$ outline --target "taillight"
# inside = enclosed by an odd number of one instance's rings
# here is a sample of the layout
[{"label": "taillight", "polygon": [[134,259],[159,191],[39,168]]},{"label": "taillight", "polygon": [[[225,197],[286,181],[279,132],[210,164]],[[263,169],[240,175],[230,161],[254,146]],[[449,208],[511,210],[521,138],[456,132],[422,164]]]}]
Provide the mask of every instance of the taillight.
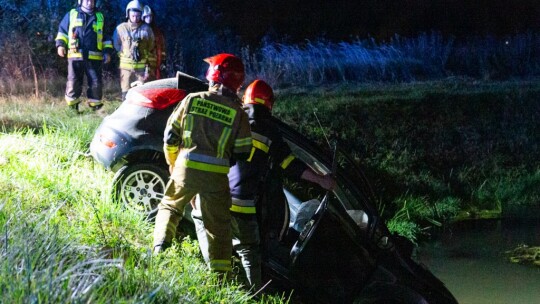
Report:
[{"label": "taillight", "polygon": [[100,142],[106,146],[112,149],[112,148],[116,147],[116,143],[112,140],[106,137],[102,134],[100,136]]}]

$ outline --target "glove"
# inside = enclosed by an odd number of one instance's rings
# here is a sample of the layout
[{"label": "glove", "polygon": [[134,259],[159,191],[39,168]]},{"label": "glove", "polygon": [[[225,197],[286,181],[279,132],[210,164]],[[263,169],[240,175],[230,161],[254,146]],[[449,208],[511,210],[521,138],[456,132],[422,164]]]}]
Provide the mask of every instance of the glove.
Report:
[{"label": "glove", "polygon": [[65,57],[66,53],[66,48],[62,46],[59,46],[57,49],[57,54],[61,57]]},{"label": "glove", "polygon": [[111,56],[107,53],[106,52],[103,56],[103,62],[106,64],[110,63],[111,59]]}]

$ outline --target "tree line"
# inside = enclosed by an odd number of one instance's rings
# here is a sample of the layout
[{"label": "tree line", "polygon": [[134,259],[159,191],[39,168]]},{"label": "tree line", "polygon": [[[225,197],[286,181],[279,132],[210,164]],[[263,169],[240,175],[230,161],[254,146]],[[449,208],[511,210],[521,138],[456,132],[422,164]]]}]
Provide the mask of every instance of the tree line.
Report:
[{"label": "tree line", "polygon": [[[462,76],[487,79],[527,78],[540,76],[540,17],[540,8],[536,0],[520,0],[503,4],[502,0],[463,2],[447,0],[435,1],[420,0],[416,1],[321,1],[291,0],[287,1],[193,0],[153,0],[150,4],[155,12],[156,20],[166,37],[169,77],[178,70],[197,76],[203,76],[206,65],[201,59],[219,52],[235,53],[243,58],[248,68],[248,76],[268,79],[274,86],[349,81],[410,81]],[[67,11],[76,6],[76,1],[46,0],[0,0],[0,65],[0,77],[18,80],[65,75],[66,64],[56,55],[54,44],[59,22]],[[116,1],[97,0],[97,5],[106,17],[105,33],[111,35],[116,26],[125,20],[125,10],[128,0]],[[117,72],[117,62],[105,67],[105,72],[113,78]]]}]

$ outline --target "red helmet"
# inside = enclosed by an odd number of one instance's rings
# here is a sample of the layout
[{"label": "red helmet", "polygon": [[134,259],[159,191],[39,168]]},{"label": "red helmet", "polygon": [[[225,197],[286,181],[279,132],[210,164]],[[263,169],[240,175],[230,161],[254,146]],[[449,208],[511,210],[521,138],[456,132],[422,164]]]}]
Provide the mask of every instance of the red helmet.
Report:
[{"label": "red helmet", "polygon": [[205,62],[209,63],[209,67],[206,74],[206,79],[211,82],[220,83],[232,90],[237,91],[243,83],[245,75],[244,66],[240,58],[230,54],[223,53],[204,59]]},{"label": "red helmet", "polygon": [[243,97],[244,104],[260,104],[266,107],[271,111],[274,103],[274,94],[272,89],[267,83],[262,80],[256,80],[250,84],[247,88]]}]

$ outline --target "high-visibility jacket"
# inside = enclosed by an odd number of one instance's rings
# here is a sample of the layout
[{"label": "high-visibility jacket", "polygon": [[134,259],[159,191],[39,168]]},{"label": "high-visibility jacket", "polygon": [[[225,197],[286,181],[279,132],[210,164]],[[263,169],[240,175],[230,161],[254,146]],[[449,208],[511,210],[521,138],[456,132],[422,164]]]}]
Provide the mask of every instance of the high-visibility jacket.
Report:
[{"label": "high-visibility jacket", "polygon": [[56,38],[56,47],[62,46],[68,49],[67,59],[80,60],[86,59],[95,60],[103,60],[103,52],[112,53],[113,50],[112,41],[104,36],[104,18],[102,13],[98,11],[90,14],[84,12],[79,8],[72,10],[65,15],[60,24]]},{"label": "high-visibility jacket", "polygon": [[200,180],[195,177],[209,173],[223,175],[226,185],[191,185],[201,189],[212,189],[212,187],[221,187],[227,189],[226,174],[230,171],[230,159],[248,159],[252,144],[250,128],[247,115],[241,108],[241,103],[236,94],[227,94],[225,89],[221,95],[219,90],[212,89],[209,91],[189,94],[181,102],[170,116],[164,134],[164,151],[168,164],[175,164],[174,172],[172,177],[180,184],[190,184],[190,174],[184,174],[191,171],[194,180]]},{"label": "high-visibility jacket", "polygon": [[[150,26],[143,22],[136,24],[128,21],[118,25],[113,35],[113,43],[114,47],[118,53],[120,60],[120,69],[131,70],[138,70],[145,69],[150,63],[150,61],[155,61],[155,39],[154,34]],[[139,58],[136,58],[135,53],[136,52]]]},{"label": "high-visibility jacket", "polygon": [[250,153],[250,157],[245,161],[237,161],[228,174],[231,195],[234,199],[231,211],[239,213],[256,214],[255,202],[254,200],[260,188],[260,183],[267,171],[271,161],[273,168],[280,168],[287,175],[299,179],[303,172],[307,169],[307,165],[293,155],[290,148],[275,125],[270,121],[271,113],[267,108],[261,105],[249,104],[243,106],[248,115],[250,123],[252,135],[252,149]]}]

